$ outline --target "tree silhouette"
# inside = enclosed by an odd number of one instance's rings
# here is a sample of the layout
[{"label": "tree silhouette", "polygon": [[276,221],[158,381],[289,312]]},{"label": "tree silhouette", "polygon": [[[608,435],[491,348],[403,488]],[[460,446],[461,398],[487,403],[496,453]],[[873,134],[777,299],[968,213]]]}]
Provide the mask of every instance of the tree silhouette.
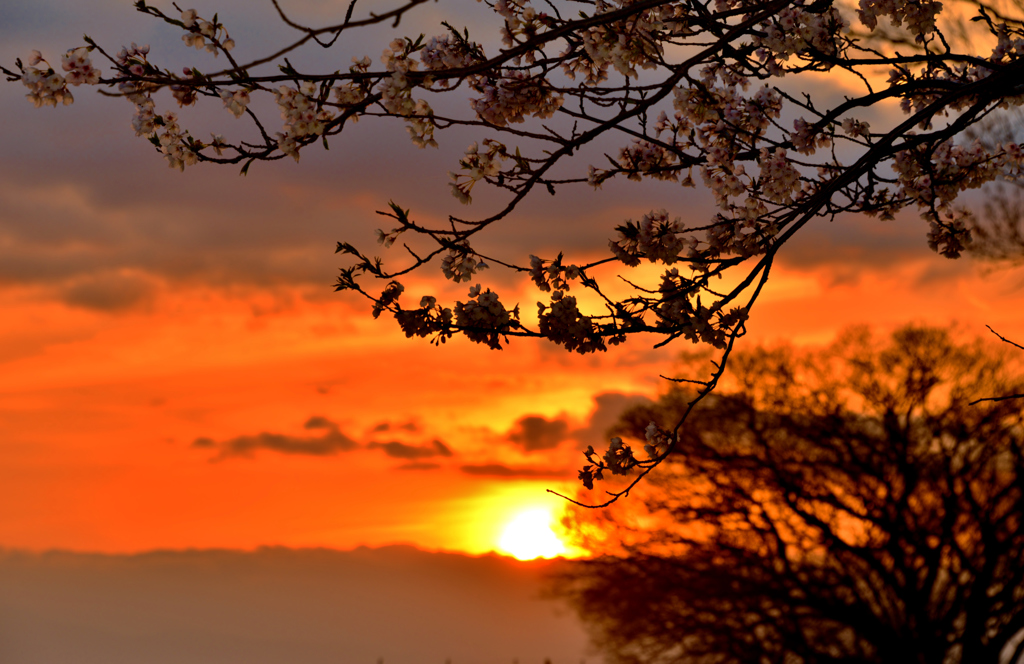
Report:
[{"label": "tree silhouette", "polygon": [[[428,223],[397,201],[381,212],[390,227],[377,230],[384,249],[399,244],[386,260],[344,241],[336,246],[347,258],[336,287],[366,296],[375,318],[388,311],[407,335],[442,343],[457,333],[495,349],[517,336],[545,338],[575,353],[601,352],[635,334],[651,335],[659,346],[682,338],[719,349],[718,369],[701,379],[695,402],[712,391],[783,246],[809,222],[861,213],[889,220],[905,209],[915,209],[926,223],[928,246],[953,259],[971,244],[972,214],[957,202],[962,191],[1020,178],[1024,153],[1015,141],[969,141],[968,129],[1024,101],[1024,9],[1017,0],[861,0],[857,10],[834,0],[597,0],[571,1],[488,0],[494,30],[479,41],[453,19],[390,42],[377,60],[351,50],[353,34],[415,20],[425,0],[403,0],[370,9],[353,0],[336,23],[318,27],[299,24],[274,0],[280,19],[297,34],[289,43],[249,46],[257,55],[237,60],[236,39],[248,46],[252,36],[229,33],[229,19],[135,1],[135,8],[181,34],[185,47],[207,52],[191,67],[169,69],[148,46],[105,47],[89,37],[52,64],[39,52],[3,72],[28,88],[28,99],[39,107],[72,103],[74,86],[98,86],[106,94],[125,99],[135,107],[134,128],[175,169],[200,163],[241,165],[243,173],[255,162],[293,157],[355,127],[360,116],[398,120],[418,148],[434,147],[444,130],[455,127],[479,136],[453,167],[451,193],[465,205],[486,184],[503,196],[495,208]],[[575,186],[600,187],[613,178],[657,182],[666,187],[703,187],[718,211],[708,218],[686,219],[662,209],[640,210],[616,227],[595,231],[609,238],[606,257],[484,254],[473,244],[496,223],[512,223],[522,201]],[[430,264],[455,283],[478,281],[483,267],[499,266],[530,275],[541,296],[535,316],[477,282],[463,299],[447,305],[432,295],[404,303],[402,278]],[[585,484],[635,468],[637,481],[665,458],[683,419],[660,434],[657,455],[637,458],[627,446],[591,454],[579,477]],[[169,107],[211,103],[241,121],[230,138],[191,130]],[[317,48],[334,49],[339,68],[301,72],[291,59]],[[453,96],[463,104],[437,103]]]},{"label": "tree silhouette", "polygon": [[[787,347],[739,352],[733,357],[730,388],[708,398],[695,410],[668,460],[650,477],[643,496],[613,512],[579,510],[578,531],[621,543],[620,555],[584,561],[560,581],[557,592],[569,596],[613,662],[796,662],[975,663],[1018,662],[1024,654],[1024,416],[1019,399],[968,405],[980,394],[1019,394],[1023,378],[1012,374],[1004,347],[956,341],[948,329],[905,327],[881,344],[863,330],[849,332],[823,351],[797,351]],[[617,425],[622,436],[643,439],[648,421],[671,422],[693,397],[677,387],[652,406],[633,409]]]}]

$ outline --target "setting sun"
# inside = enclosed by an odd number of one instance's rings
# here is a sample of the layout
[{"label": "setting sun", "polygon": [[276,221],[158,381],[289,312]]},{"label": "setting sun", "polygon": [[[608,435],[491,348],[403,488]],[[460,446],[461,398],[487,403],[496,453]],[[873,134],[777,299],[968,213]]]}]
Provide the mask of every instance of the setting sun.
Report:
[{"label": "setting sun", "polygon": [[498,544],[502,551],[520,560],[528,560],[540,557],[550,558],[566,554],[566,548],[552,528],[552,515],[547,509],[532,509],[518,514],[505,528]]}]

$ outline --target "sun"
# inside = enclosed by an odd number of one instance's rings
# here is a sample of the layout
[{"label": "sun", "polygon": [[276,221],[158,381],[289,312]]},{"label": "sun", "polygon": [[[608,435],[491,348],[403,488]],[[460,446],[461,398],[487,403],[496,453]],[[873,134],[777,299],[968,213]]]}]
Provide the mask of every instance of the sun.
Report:
[{"label": "sun", "polygon": [[529,560],[537,558],[550,558],[566,554],[566,548],[552,528],[553,517],[550,511],[542,508],[520,512],[505,528],[499,540],[498,545],[502,551],[520,560]]}]

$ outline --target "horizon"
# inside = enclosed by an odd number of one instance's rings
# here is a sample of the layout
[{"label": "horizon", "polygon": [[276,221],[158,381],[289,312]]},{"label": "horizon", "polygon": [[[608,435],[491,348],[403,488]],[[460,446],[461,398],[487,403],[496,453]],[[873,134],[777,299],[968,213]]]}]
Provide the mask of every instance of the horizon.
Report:
[{"label": "horizon", "polygon": [[524,561],[492,554],[429,553],[405,545],[348,551],[270,547],[250,552],[224,550],[160,551],[132,554],[89,554],[69,551],[31,554],[0,551],[0,579],[6,591],[0,595],[0,658],[22,664],[48,664],[55,661],[73,661],[77,664],[172,664],[186,660],[194,664],[301,662],[308,664],[335,662],[375,664],[381,658],[390,664],[513,662],[602,662],[590,648],[581,623],[562,601],[544,598],[546,576],[565,559]]}]

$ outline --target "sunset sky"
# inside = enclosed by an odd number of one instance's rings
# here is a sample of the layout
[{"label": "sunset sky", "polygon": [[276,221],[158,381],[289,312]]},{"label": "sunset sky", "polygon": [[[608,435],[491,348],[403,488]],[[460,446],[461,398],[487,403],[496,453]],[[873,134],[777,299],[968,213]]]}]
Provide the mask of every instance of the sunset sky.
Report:
[{"label": "sunset sky", "polygon": [[[439,133],[440,150],[417,150],[399,123],[363,121],[325,151],[309,148],[298,165],[290,160],[254,165],[243,179],[234,167],[201,166],[173,171],[131,128],[132,106],[79,87],[73,107],[34,109],[17,83],[0,85],[0,541],[0,547],[108,552],[220,547],[250,549],[261,545],[351,547],[406,543],[429,549],[481,553],[497,548],[505,527],[525,510],[558,510],[563,503],[544,489],[573,492],[582,448],[602,445],[604,432],[627,406],[657,396],[682,344],[654,351],[652,338],[637,338],[600,356],[571,356],[548,342],[516,341],[499,353],[457,338],[440,348],[406,337],[386,315],[374,321],[366,302],[333,292],[336,240],[371,248],[379,216],[391,198],[427,220],[465,211],[447,190],[448,174],[469,142],[486,137],[465,132]],[[985,323],[1009,336],[1024,337],[1023,272],[940,258],[927,248],[925,224],[911,213],[887,224],[863,218],[813,225],[784,250],[743,342],[824,343],[847,324],[868,323],[884,331],[908,322],[961,323],[967,332],[982,335]],[[568,191],[528,202],[514,218],[483,241],[512,261],[566,252],[568,263],[604,255],[614,225],[664,206],[674,215],[711,216],[713,206],[700,191],[625,182]],[[134,12],[126,0],[36,0],[5,5],[0,23],[0,60],[9,67],[38,48],[54,62],[85,33],[115,50],[129,41],[152,44],[157,63],[203,62],[208,56],[185,50],[175,32]],[[244,59],[285,34],[267,2],[196,2],[200,14],[220,12]],[[348,49],[376,57],[392,35],[438,32],[445,5],[430,5],[412,25],[381,31]],[[436,292],[464,298],[468,285],[450,286],[435,267],[406,282],[410,296]],[[504,301],[532,309],[538,294],[529,284],[491,270]],[[196,135],[229,131],[234,118],[217,108],[193,114]],[[347,4],[309,1],[287,4],[308,20],[336,18]],[[461,20],[472,24],[487,17],[474,3]],[[472,211],[482,216],[499,199],[482,196]]]}]

